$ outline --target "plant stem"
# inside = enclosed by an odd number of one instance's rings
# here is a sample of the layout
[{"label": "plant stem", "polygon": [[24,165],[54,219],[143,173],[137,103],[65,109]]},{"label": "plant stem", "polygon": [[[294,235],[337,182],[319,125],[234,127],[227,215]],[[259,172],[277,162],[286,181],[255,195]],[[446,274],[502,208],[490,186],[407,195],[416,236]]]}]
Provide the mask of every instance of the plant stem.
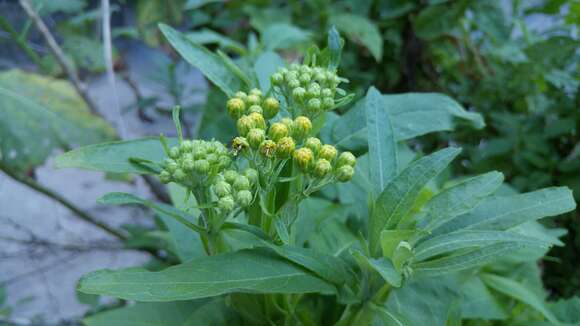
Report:
[{"label": "plant stem", "polygon": [[43,37],[49,47],[50,50],[63,70],[66,74],[78,93],[87,104],[91,112],[96,115],[102,117],[102,116],[98,111],[96,106],[89,96],[85,86],[82,83],[73,67],[68,60],[48,28],[44,22],[33,8],[29,0],[18,0],[21,6],[32,21]]},{"label": "plant stem", "polygon": [[23,184],[51,198],[66,207],[77,215],[81,219],[97,227],[111,235],[121,240],[125,240],[128,238],[119,231],[90,215],[57,193],[39,183],[30,177],[17,173],[0,161],[0,169],[7,175],[14,180]]},{"label": "plant stem", "polygon": [[16,43],[34,63],[38,66],[42,66],[42,60],[40,56],[22,39],[6,19],[2,16],[0,16],[0,28],[4,29],[8,33],[9,33],[12,38]]}]

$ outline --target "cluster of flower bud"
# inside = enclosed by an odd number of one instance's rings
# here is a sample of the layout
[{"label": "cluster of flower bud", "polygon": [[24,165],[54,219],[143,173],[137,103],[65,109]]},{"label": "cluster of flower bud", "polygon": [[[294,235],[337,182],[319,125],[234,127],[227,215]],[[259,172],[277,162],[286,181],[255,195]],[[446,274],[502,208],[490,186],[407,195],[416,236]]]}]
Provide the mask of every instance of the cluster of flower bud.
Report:
[{"label": "cluster of flower bud", "polygon": [[226,106],[228,114],[234,119],[238,119],[243,116],[253,113],[258,113],[262,115],[267,119],[273,118],[279,112],[280,104],[278,100],[272,97],[263,98],[262,93],[259,89],[253,89],[247,94],[241,91],[237,92],[234,97],[228,100]]},{"label": "cluster of flower bud", "polygon": [[211,187],[218,200],[217,205],[220,210],[224,212],[230,212],[238,206],[243,208],[247,207],[252,203],[259,176],[257,171],[251,168],[247,168],[241,173],[235,170],[225,170],[217,176]]},{"label": "cluster of flower bud", "polygon": [[296,143],[302,141],[309,135],[312,130],[312,123],[308,117],[300,116],[293,120],[289,118],[284,118],[267,126],[263,117],[257,113],[252,113],[249,115],[240,117],[237,122],[239,136],[233,139],[232,146],[235,152],[243,152],[248,149],[254,150],[258,151],[261,155],[267,158],[274,158],[285,159],[291,157],[296,147]]},{"label": "cluster of flower bud", "polygon": [[229,167],[232,161],[231,155],[228,150],[221,142],[215,141],[191,140],[183,140],[180,145],[173,147],[169,150],[168,156],[163,163],[162,170],[159,175],[160,181],[164,183],[174,182],[184,184],[190,186],[202,181],[204,176],[213,175],[217,174]]},{"label": "cluster of flower bud", "polygon": [[305,65],[292,64],[287,68],[281,68],[271,76],[271,83],[281,91],[287,98],[291,100],[292,106],[298,108],[300,113],[309,117],[314,117],[325,111],[335,108],[335,96],[337,92],[337,88],[342,79],[333,71],[319,67],[312,67]]},{"label": "cluster of flower bud", "polygon": [[343,152],[339,155],[337,150],[334,146],[326,144],[323,145],[319,138],[310,137],[304,141],[304,146],[294,151],[293,156],[294,160],[302,171],[316,178],[324,178],[332,175],[338,182],[346,182],[351,180],[354,174],[354,168],[356,164],[356,158],[352,153],[347,151]]}]

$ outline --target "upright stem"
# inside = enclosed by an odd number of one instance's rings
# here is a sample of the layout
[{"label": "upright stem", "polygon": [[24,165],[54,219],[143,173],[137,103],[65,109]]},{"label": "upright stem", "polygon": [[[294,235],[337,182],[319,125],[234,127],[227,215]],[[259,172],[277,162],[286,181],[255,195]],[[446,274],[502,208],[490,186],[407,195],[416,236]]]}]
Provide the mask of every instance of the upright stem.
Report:
[{"label": "upright stem", "polygon": [[49,47],[50,50],[63,70],[66,74],[78,93],[87,104],[91,112],[96,115],[101,116],[96,106],[89,96],[84,85],[82,83],[73,67],[68,60],[48,28],[38,14],[33,8],[29,0],[18,0],[21,6],[32,21],[43,37]]},{"label": "upright stem", "polygon": [[16,43],[26,54],[37,66],[42,66],[42,59],[18,34],[6,19],[2,16],[0,16],[0,28],[4,29],[8,33],[9,33],[12,38]]},{"label": "upright stem", "polygon": [[127,237],[119,231],[95,218],[73,204],[57,193],[46,187],[40,184],[30,177],[17,173],[0,161],[0,169],[7,175],[14,180],[23,184],[51,198],[66,207],[77,215],[81,219],[97,227],[111,235],[121,240],[127,239]]}]

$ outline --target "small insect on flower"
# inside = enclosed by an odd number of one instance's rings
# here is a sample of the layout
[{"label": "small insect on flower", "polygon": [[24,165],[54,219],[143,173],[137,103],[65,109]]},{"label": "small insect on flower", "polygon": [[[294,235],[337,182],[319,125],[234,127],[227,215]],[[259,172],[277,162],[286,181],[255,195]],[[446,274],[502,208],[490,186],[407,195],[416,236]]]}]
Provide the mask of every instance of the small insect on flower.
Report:
[{"label": "small insect on flower", "polygon": [[239,137],[235,137],[232,142],[232,147],[234,150],[235,154],[236,154],[245,150],[249,147],[249,143],[247,139],[245,137],[241,137],[237,136]]}]

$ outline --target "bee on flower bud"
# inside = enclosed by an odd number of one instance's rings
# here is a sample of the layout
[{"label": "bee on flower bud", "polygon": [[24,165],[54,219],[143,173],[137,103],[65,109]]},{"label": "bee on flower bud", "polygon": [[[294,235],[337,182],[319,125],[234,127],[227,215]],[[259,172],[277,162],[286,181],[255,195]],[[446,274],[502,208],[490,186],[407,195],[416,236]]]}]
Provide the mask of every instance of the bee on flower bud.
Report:
[{"label": "bee on flower bud", "polygon": [[235,137],[232,142],[232,147],[236,153],[239,152],[243,151],[249,147],[249,144],[246,138],[244,137]]}]

